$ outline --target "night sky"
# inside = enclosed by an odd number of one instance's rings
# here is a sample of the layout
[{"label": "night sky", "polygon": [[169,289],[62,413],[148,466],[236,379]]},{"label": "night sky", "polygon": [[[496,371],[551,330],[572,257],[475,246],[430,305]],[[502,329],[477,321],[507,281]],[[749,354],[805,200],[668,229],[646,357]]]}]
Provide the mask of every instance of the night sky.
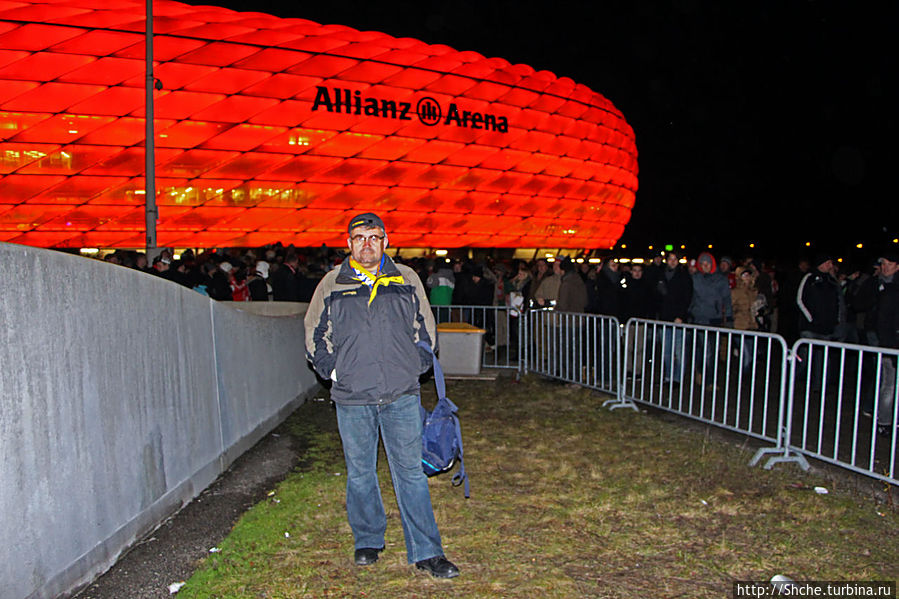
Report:
[{"label": "night sky", "polygon": [[700,0],[678,0],[671,2],[564,2],[502,1],[406,2],[222,0],[215,2],[190,2],[339,24],[475,51],[572,78],[609,98],[621,111],[636,132],[640,171],[636,206],[622,240],[631,249],[670,243],[696,251],[711,243],[718,251],[741,252],[753,241],[759,254],[796,255],[808,240],[814,248],[844,253],[860,241],[869,249],[892,241],[899,233],[896,185],[897,81],[899,2],[830,2],[789,0],[740,3]]}]

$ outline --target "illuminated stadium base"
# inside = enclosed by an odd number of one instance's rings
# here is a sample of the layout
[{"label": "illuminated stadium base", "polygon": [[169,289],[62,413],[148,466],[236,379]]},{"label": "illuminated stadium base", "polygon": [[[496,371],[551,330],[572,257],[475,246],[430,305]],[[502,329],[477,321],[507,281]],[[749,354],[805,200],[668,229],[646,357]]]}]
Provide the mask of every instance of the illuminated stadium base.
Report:
[{"label": "illuminated stadium base", "polygon": [[[630,217],[637,188],[637,153],[632,129],[609,100],[572,80],[499,59],[375,32],[361,32],[342,26],[163,1],[154,3],[155,74],[163,88],[155,93],[158,245],[183,247],[258,246],[279,241],[300,246],[345,245],[345,224],[353,212],[379,212],[391,230],[391,245],[410,247],[508,247],[609,248],[617,241]],[[144,243],[144,2],[127,0],[0,2],[0,241],[47,247],[142,247]]]}]

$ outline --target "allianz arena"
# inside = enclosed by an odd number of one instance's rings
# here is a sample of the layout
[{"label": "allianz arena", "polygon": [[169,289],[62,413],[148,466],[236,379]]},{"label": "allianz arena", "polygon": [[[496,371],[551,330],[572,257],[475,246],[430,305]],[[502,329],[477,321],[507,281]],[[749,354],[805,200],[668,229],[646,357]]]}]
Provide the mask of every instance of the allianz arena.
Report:
[{"label": "allianz arena", "polygon": [[[299,246],[344,245],[346,220],[358,211],[378,211],[390,228],[391,245],[399,247],[543,247],[592,249],[613,247],[629,221],[637,187],[637,153],[633,130],[608,99],[580,84],[527,66],[415,40],[302,20],[159,0],[154,3],[155,145],[158,245],[175,247],[260,246],[278,241]],[[45,247],[140,248],[145,241],[145,2],[128,0],[0,1],[0,241]]]}]

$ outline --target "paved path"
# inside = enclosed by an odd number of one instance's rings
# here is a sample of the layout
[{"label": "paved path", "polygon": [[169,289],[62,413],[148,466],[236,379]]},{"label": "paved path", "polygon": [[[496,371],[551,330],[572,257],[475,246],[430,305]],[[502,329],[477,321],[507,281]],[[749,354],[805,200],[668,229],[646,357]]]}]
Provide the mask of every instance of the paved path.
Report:
[{"label": "paved path", "polygon": [[303,450],[302,441],[279,427],[241,457],[206,490],[118,561],[111,569],[94,583],[76,595],[76,599],[160,599],[172,597],[168,589],[169,584],[188,579],[199,561],[228,534],[240,516],[253,505],[257,503],[298,464]]}]

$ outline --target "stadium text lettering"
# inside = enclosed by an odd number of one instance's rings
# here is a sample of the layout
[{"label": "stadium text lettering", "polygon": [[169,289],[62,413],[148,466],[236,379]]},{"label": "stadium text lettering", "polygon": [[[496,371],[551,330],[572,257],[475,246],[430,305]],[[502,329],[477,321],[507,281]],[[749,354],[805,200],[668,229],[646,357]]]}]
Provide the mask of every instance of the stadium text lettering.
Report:
[{"label": "stadium text lettering", "polygon": [[323,109],[328,112],[412,121],[412,115],[416,115],[423,124],[431,126],[441,123],[461,127],[494,131],[504,133],[508,132],[508,121],[506,117],[474,111],[460,110],[455,103],[450,103],[444,118],[442,109],[436,101],[428,97],[422,98],[413,111],[412,103],[364,96],[361,91],[320,86],[316,86],[316,92],[311,111]]}]

